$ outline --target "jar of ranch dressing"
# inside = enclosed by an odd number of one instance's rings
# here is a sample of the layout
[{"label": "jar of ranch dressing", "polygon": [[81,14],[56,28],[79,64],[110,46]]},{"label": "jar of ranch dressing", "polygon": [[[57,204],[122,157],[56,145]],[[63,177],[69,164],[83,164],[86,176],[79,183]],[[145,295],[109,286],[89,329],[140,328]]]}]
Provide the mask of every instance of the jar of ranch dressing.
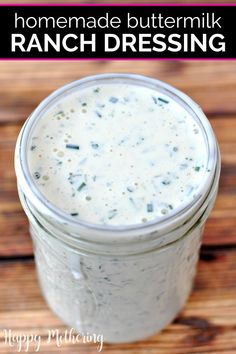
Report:
[{"label": "jar of ranch dressing", "polygon": [[33,243],[39,282],[45,298],[50,308],[68,325],[83,333],[101,334],[106,342],[128,342],[141,339],[160,331],[172,321],[183,307],[191,291],[205,222],[213,206],[217,193],[220,170],[220,157],[217,142],[209,122],[200,108],[186,95],[163,82],[142,76],[125,74],[106,74],[84,78],[64,86],[50,95],[38,106],[25,123],[17,141],[15,163],[19,194],[23,208],[28,216]]}]

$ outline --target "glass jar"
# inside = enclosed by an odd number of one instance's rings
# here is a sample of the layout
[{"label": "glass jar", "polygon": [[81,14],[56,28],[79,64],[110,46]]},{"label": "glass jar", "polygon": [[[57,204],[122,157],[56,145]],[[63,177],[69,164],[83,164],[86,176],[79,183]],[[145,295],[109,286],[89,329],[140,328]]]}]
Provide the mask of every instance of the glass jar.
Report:
[{"label": "glass jar", "polygon": [[[147,337],[162,329],[173,320],[185,303],[191,291],[205,222],[213,206],[217,194],[220,171],[220,158],[218,146],[213,132],[203,112],[189,97],[172,87],[162,82],[141,76],[124,74],[105,74],[82,79],[65,86],[48,96],[36,109],[28,119],[21,131],[16,145],[15,164],[20,200],[29,220],[39,281],[44,296],[50,308],[68,325],[83,333],[101,334],[106,342],[129,342]],[[81,88],[108,81],[117,82],[127,82],[155,89],[168,95],[186,109],[198,123],[204,134],[208,153],[208,175],[195,198],[170,214],[144,224],[123,226],[97,225],[73,218],[49,203],[37,189],[30,175],[27,163],[28,145],[33,128],[42,115],[54,104],[66,95]]]}]

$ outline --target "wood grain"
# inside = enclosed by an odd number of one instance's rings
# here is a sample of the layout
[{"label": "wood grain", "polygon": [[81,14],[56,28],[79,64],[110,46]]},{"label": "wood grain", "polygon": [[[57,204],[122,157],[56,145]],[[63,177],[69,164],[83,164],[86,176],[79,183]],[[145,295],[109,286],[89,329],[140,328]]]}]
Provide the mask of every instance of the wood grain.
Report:
[{"label": "wood grain", "polygon": [[101,61],[55,62],[48,61],[40,62],[23,61],[21,62],[0,62],[0,93],[1,101],[0,120],[1,124],[12,122],[23,122],[41,100],[46,97],[49,93],[60,86],[73,80],[79,79],[83,76],[101,73],[116,72],[131,72],[150,76],[164,81],[175,86],[189,95],[201,105],[207,115],[227,115],[236,113],[236,67],[235,62],[228,61],[226,66],[225,62],[209,61],[204,62],[198,61],[134,61],[132,66],[129,61]]}]

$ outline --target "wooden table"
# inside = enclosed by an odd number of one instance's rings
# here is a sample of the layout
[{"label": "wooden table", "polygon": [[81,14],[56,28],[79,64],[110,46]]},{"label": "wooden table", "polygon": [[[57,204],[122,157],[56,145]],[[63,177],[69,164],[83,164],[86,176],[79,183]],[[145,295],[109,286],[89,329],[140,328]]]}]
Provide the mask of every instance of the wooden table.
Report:
[{"label": "wooden table", "polygon": [[[134,72],[161,79],[184,91],[200,104],[209,118],[218,138],[222,155],[222,171],[219,194],[215,207],[207,223],[194,290],[186,306],[174,323],[160,334],[134,344],[116,345],[105,345],[103,352],[107,354],[119,354],[123,352],[130,354],[168,354],[219,353],[236,354],[236,348],[236,62],[190,61],[122,61],[36,62],[0,62],[0,275],[0,329],[9,328],[15,333],[34,333],[42,337],[40,353],[96,353],[96,345],[65,344],[60,348],[56,347],[55,343],[47,344],[47,329],[59,328],[62,333],[65,328],[59,319],[55,317],[47,307],[40,293],[36,279],[31,240],[28,231],[26,218],[22,210],[17,196],[15,176],[13,166],[13,153],[17,135],[25,119],[39,102],[50,92],[63,84],[86,75],[108,72]],[[0,353],[11,353],[16,352],[4,343],[4,334],[1,330]]]}]

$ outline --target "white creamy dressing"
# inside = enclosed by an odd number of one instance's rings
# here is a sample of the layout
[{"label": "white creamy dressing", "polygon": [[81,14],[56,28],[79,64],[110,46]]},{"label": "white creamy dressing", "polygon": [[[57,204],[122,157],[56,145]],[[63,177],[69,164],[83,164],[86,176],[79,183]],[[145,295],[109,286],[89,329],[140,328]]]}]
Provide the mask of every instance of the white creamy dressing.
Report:
[{"label": "white creamy dressing", "polygon": [[29,169],[39,190],[54,205],[71,215],[93,223],[119,225],[135,224],[149,221],[173,211],[182,204],[193,199],[206,174],[207,156],[206,145],[202,131],[192,116],[183,108],[169,97],[152,89],[128,84],[105,84],[84,88],[63,98],[42,117],[34,129],[29,147],[28,157]]},{"label": "white creamy dressing", "polygon": [[[62,98],[44,113],[36,123],[29,140],[27,156],[29,169],[37,188],[51,203],[76,219],[80,218],[93,223],[117,225],[140,224],[156,218],[161,218],[192,201],[200,188],[209,186],[208,152],[203,131],[198,123],[183,107],[168,96],[146,87],[114,81],[79,89]],[[214,203],[217,188],[206,197],[203,192],[204,201],[198,209],[187,212],[184,219],[176,217],[175,227],[167,225],[159,235],[158,224],[154,231],[146,235],[140,227],[136,241],[126,228],[132,242],[119,245],[122,235],[117,232],[117,239],[111,237],[111,243],[83,242],[91,228],[85,231],[80,227],[75,234],[79,238],[70,238],[71,232],[70,225],[51,219],[48,223],[46,215],[28,200],[19,187],[22,204],[30,220],[30,230],[34,242],[35,258],[40,284],[49,307],[66,323],[80,332],[102,334],[107,342],[128,342],[144,338],[164,328],[178,313],[188,298],[193,282],[204,223]],[[210,133],[207,139],[215,139]],[[142,242],[144,235],[147,242]]]}]

